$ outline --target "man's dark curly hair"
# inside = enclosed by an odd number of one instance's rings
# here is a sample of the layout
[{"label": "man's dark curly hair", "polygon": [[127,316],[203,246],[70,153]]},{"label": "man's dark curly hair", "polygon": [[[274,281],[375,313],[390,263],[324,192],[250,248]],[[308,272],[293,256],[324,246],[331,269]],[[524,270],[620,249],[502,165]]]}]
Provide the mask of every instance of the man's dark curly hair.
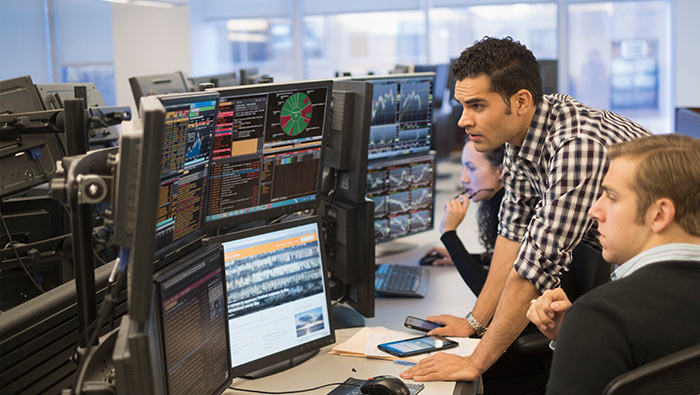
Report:
[{"label": "man's dark curly hair", "polygon": [[474,45],[464,50],[452,66],[452,71],[457,81],[467,78],[474,78],[484,75],[490,77],[491,90],[501,95],[507,106],[510,114],[510,97],[522,89],[527,89],[531,94],[536,105],[542,101],[543,91],[539,68],[535,57],[532,52],[519,42],[513,40],[510,36],[500,39],[486,36],[481,41],[476,41]]}]

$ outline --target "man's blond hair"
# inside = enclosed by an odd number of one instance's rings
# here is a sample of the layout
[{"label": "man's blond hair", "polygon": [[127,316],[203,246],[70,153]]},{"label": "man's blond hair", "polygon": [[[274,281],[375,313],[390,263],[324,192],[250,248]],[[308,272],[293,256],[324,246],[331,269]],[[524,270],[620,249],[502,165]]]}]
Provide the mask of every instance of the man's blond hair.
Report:
[{"label": "man's blond hair", "polygon": [[661,198],[668,198],[673,201],[675,208],[675,220],[684,231],[693,236],[700,236],[700,140],[687,136],[675,134],[647,136],[612,145],[607,153],[611,160],[621,157],[630,156],[639,160],[633,180],[632,188],[635,192],[638,200],[637,215],[637,221],[642,224],[644,214],[652,203]]}]

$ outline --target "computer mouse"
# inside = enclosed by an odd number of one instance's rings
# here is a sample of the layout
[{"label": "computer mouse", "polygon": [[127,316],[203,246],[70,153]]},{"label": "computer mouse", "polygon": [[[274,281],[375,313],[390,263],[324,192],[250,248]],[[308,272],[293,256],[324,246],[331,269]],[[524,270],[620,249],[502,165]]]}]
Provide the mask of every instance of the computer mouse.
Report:
[{"label": "computer mouse", "polygon": [[369,381],[360,387],[361,393],[365,394],[386,395],[409,395],[410,391],[405,383],[397,377],[389,375],[383,375],[381,376],[376,376],[367,380]]},{"label": "computer mouse", "polygon": [[419,259],[419,265],[424,266],[429,265],[433,265],[435,261],[445,258],[445,256],[436,252],[433,252]]}]

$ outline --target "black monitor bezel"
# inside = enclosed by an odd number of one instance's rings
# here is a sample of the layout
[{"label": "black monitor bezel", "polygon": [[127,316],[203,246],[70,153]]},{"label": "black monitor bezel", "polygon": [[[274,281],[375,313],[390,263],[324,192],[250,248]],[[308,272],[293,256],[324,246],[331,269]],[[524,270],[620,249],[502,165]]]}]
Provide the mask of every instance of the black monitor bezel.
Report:
[{"label": "black monitor bezel", "polygon": [[321,258],[324,285],[330,329],[329,335],[306,343],[295,346],[283,351],[231,368],[232,377],[240,377],[257,370],[263,369],[284,361],[290,360],[304,353],[312,352],[335,342],[335,326],[333,318],[329,284],[327,274],[329,269],[326,260],[322,223],[319,216],[311,216],[303,218],[231,233],[224,235],[206,238],[202,240],[203,245],[221,244],[226,242],[305,225],[314,223],[317,227],[319,247],[321,251]]},{"label": "black monitor bezel", "polygon": [[[39,134],[29,133],[18,136],[4,136],[0,132],[0,145],[4,147],[0,161],[7,173],[3,172],[4,179],[0,187],[0,197],[10,196],[49,181],[57,170],[56,163],[66,154],[65,138],[63,132]],[[25,75],[18,77],[0,81],[0,115],[6,115],[44,111],[44,106],[31,76]],[[30,159],[29,151],[37,148],[42,152],[38,160]],[[44,174],[31,174],[33,170],[42,171]]]},{"label": "black monitor bezel", "polygon": [[[137,107],[139,107],[139,101],[141,97],[153,95],[159,96],[173,94],[184,94],[190,91],[187,82],[187,81],[182,71],[177,71],[170,73],[134,76],[129,78],[129,82],[133,97]],[[168,87],[168,89],[154,89],[152,94],[150,89],[143,89],[153,87],[157,84],[159,80],[163,80],[167,81],[167,85],[163,85],[164,87]]]},{"label": "black monitor bezel", "polygon": [[[432,117],[434,111],[435,91],[435,72],[422,72],[418,73],[403,73],[383,75],[375,75],[356,77],[350,77],[349,80],[360,81],[364,81],[372,83],[376,81],[409,80],[430,77],[432,80],[431,107],[430,105],[431,116],[427,119],[430,123],[429,134],[429,139],[431,143],[434,138],[434,123]],[[397,156],[409,155],[429,152],[430,148],[430,142],[425,149],[415,150],[389,151],[387,154],[380,157],[373,157],[369,158],[370,161],[381,160]],[[371,154],[368,147],[368,157]]]},{"label": "black monitor bezel", "polygon": [[[405,161],[406,163],[410,163],[414,161],[419,161],[423,159],[431,158],[433,164],[432,183],[432,193],[431,216],[431,226],[425,229],[403,235],[399,235],[382,239],[375,239],[375,244],[380,244],[426,232],[434,229],[435,227],[436,181],[435,177],[436,173],[436,155],[434,151],[428,151],[430,152],[419,153],[408,155],[389,158],[384,158],[371,161],[368,164],[368,173],[371,166],[392,161]],[[371,199],[368,195],[367,199]]]},{"label": "black monitor bezel", "polygon": [[[154,260],[157,264],[156,268],[162,267],[162,265],[175,259],[183,255],[199,245],[201,238],[205,236],[205,230],[203,229],[204,217],[207,208],[208,188],[208,182],[204,189],[203,193],[199,225],[199,229],[168,245],[167,247],[160,250],[154,250]],[[164,108],[167,115],[168,110],[167,106],[182,104],[195,101],[213,100],[216,104],[215,120],[218,113],[218,102],[219,96],[214,92],[191,92],[189,93],[181,93],[162,95],[157,96]],[[207,168],[207,182],[209,175]]]},{"label": "black monitor bezel", "polygon": [[[166,281],[171,278],[187,270],[186,263],[190,268],[195,263],[215,254],[219,254],[219,265],[222,271],[223,279],[224,299],[226,296],[226,285],[225,270],[223,250],[221,246],[209,246],[197,250],[180,258],[174,262],[154,273],[153,277],[155,305],[158,307],[155,315],[157,320],[158,339],[161,351],[160,355],[160,359],[163,369],[163,374],[162,378],[164,387],[169,394],[170,384],[168,380],[166,351],[165,342],[165,336],[164,319],[162,307],[163,303],[162,296],[162,282]],[[228,320],[225,316],[224,321],[226,332],[226,352],[227,358],[228,378],[211,394],[219,394],[223,393],[225,389],[229,387],[233,378],[231,368],[229,325]]]},{"label": "black monitor bezel", "polygon": [[325,154],[323,147],[326,143],[329,133],[331,117],[331,103],[333,88],[333,80],[310,80],[294,82],[260,84],[208,89],[204,92],[218,92],[221,98],[236,95],[245,96],[287,90],[300,90],[312,88],[327,88],[322,136],[320,141],[321,155],[318,168],[316,186],[316,192],[314,198],[303,202],[290,204],[279,207],[270,208],[258,210],[247,213],[206,221],[206,214],[202,220],[202,229],[211,234],[222,229],[230,229],[239,225],[258,220],[266,220],[302,210],[315,208],[318,204],[321,193],[321,187]]}]

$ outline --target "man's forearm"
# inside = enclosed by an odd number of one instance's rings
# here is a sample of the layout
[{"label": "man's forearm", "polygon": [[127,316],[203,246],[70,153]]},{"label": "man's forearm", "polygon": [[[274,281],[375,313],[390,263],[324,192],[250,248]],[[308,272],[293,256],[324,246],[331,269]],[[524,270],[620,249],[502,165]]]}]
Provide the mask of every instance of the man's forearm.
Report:
[{"label": "man's forearm", "polygon": [[526,315],[530,300],[540,295],[537,289],[527,280],[521,277],[515,270],[511,269],[496,310],[494,318],[486,333],[472,355],[472,365],[483,373],[500,357],[519,335],[528,323]]},{"label": "man's forearm", "polygon": [[494,253],[486,281],[472,311],[473,314],[482,325],[487,326],[494,313],[509,274],[512,270],[514,261],[516,260],[520,244],[498,235],[495,245]]}]

